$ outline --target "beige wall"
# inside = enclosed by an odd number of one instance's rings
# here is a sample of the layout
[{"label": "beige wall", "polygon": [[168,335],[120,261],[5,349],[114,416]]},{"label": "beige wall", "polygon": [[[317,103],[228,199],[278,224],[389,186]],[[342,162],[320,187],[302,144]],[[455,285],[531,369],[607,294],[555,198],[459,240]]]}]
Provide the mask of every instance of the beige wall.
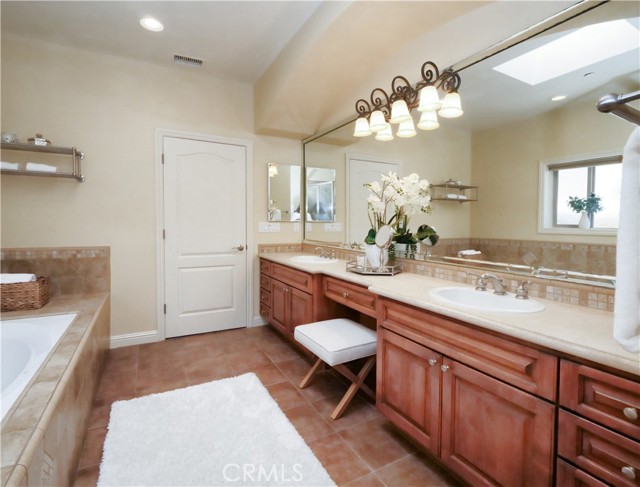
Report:
[{"label": "beige wall", "polygon": [[616,240],[614,236],[592,236],[545,234],[538,233],[539,160],[585,156],[608,151],[621,151],[633,127],[628,123],[614,116],[599,113],[594,106],[600,95],[592,94],[569,103],[561,108],[535,117],[488,130],[474,132],[472,140],[472,179],[479,187],[479,202],[473,205],[471,216],[471,238],[482,238],[561,241],[585,243],[614,244]]},{"label": "beige wall", "polygon": [[[258,242],[300,241],[300,233],[293,233],[291,224],[281,224],[283,231],[278,234],[257,234],[258,222],[266,220],[267,204],[266,188],[267,162],[298,163],[302,160],[300,141],[253,136],[253,88],[248,84],[220,80],[202,75],[190,67],[163,67],[112,56],[2,36],[2,129],[16,132],[22,141],[40,131],[56,145],[77,147],[87,154],[82,168],[87,180],[82,185],[72,180],[14,176],[2,177],[2,247],[65,246],[110,246],[112,282],[112,335],[119,335],[156,330],[156,254],[155,129],[159,128],[254,140],[253,196],[254,248],[250,250],[255,257]],[[255,295],[254,315],[259,314]]]},{"label": "beige wall", "polygon": [[[345,147],[315,142],[307,145],[305,157],[307,165],[319,167],[331,167],[337,170],[336,194],[338,221],[342,223],[344,229],[346,218],[345,212],[346,186],[346,154],[366,155],[401,161],[402,175],[414,173],[434,184],[443,182],[450,178],[463,181],[468,184],[471,180],[471,135],[468,131],[449,128],[444,121],[440,128],[434,131],[419,131],[415,137],[408,139],[395,139],[389,142],[376,141],[372,135]],[[470,220],[470,205],[475,204],[443,201],[434,201],[431,205],[433,209],[432,215],[419,214],[412,217],[410,227],[414,232],[423,222],[434,226],[443,238],[462,238],[469,237]],[[346,237],[345,232],[323,232],[323,224],[314,224],[312,232],[307,234],[307,238],[315,240],[344,242]],[[356,237],[357,242],[362,243],[365,235]]]}]

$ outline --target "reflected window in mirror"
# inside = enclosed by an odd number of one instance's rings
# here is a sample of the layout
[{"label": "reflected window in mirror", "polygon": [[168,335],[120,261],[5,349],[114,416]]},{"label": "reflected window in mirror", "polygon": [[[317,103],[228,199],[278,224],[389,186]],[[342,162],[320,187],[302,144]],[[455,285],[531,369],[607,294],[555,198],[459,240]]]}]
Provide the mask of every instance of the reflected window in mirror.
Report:
[{"label": "reflected window in mirror", "polygon": [[559,161],[541,161],[541,213],[543,218],[541,231],[560,231],[564,230],[581,231],[601,231],[615,233],[617,229],[619,220],[622,160],[619,154]]},{"label": "reflected window in mirror", "polygon": [[289,165],[274,163],[268,163],[268,221],[300,221],[301,184],[301,166],[297,165]]},{"label": "reflected window in mirror", "polygon": [[335,184],[336,174],[335,170],[324,168],[308,167],[306,173],[306,200],[307,222],[335,222]]}]

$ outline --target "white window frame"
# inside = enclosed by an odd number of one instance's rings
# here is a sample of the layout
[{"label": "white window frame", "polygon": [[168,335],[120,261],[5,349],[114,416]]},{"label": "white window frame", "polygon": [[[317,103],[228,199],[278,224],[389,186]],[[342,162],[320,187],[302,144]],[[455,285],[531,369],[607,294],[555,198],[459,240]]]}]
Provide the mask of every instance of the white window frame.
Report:
[{"label": "white window frame", "polygon": [[549,170],[549,166],[573,165],[577,163],[584,163],[584,165],[595,164],[604,160],[613,159],[621,159],[621,154],[618,150],[594,154],[582,155],[573,157],[542,160],[539,162],[538,233],[544,234],[586,235],[615,236],[617,233],[617,229],[605,228],[593,228],[585,229],[563,226],[554,226],[554,190],[553,171]]}]

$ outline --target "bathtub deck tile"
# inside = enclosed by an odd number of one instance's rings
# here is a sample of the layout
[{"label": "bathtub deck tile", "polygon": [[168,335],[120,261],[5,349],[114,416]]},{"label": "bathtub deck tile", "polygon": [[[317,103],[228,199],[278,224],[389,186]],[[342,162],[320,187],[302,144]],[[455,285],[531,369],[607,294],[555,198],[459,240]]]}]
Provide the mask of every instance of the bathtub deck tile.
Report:
[{"label": "bathtub deck tile", "polygon": [[6,432],[3,430],[1,441],[1,464],[2,468],[15,465],[17,464],[24,450],[25,446],[32,435],[35,428],[30,429]]}]

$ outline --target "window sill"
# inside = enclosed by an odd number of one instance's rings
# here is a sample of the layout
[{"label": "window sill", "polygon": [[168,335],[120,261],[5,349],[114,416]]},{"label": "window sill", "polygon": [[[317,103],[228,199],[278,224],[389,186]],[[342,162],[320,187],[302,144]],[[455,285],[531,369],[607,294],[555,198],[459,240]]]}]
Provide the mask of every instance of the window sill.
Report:
[{"label": "window sill", "polygon": [[568,228],[538,228],[538,234],[572,235],[593,236],[617,236],[617,229],[590,229]]}]

